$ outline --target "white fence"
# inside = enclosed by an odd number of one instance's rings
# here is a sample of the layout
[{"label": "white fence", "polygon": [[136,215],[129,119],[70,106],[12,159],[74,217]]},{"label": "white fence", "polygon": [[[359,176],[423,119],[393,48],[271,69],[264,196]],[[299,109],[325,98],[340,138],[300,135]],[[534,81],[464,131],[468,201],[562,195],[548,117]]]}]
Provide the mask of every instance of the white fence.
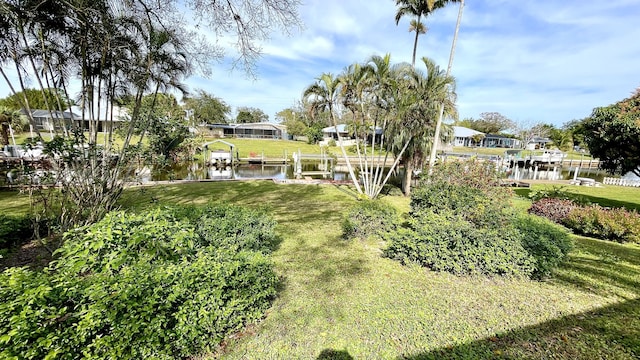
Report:
[{"label": "white fence", "polygon": [[631,180],[627,179],[615,178],[605,177],[603,181],[604,184],[607,185],[628,186],[633,187],[640,187],[640,180]]}]

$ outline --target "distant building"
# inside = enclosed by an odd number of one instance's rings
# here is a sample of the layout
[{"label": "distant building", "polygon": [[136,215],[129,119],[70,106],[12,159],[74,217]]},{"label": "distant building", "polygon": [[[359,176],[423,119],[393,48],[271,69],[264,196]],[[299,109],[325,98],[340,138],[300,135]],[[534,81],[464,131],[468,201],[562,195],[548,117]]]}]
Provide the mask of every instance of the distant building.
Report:
[{"label": "distant building", "polygon": [[548,144],[552,142],[553,141],[548,138],[542,137],[533,137],[527,144],[525,149],[530,150],[545,149]]},{"label": "distant building", "polygon": [[498,134],[486,134],[482,142],[482,147],[497,148],[521,148],[521,141],[513,138]]},{"label": "distant building", "polygon": [[[46,131],[54,131],[63,127],[63,126],[70,127],[80,116],[70,111],[52,111],[36,109],[31,111],[31,114],[33,118],[35,127],[39,130]],[[23,113],[28,114],[27,112],[23,111]]]},{"label": "distant building", "polygon": [[477,146],[481,144],[481,143],[476,142],[477,138],[481,140],[484,136],[484,133],[469,128],[458,126],[453,126],[454,134],[454,138],[452,146],[459,146],[466,147]]},{"label": "distant building", "polygon": [[286,131],[286,126],[267,122],[263,122],[259,123],[243,123],[221,124],[207,124],[199,127],[209,133],[209,135],[221,138],[240,138],[263,139],[288,139],[288,135]]}]

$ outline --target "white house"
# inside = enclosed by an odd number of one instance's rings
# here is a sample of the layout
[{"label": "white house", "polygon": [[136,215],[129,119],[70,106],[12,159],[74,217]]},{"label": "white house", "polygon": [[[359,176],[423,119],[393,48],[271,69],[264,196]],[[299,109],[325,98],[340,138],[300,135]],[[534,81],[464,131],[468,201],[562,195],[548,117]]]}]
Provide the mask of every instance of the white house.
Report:
[{"label": "white house", "polygon": [[478,135],[484,136],[485,134],[481,132],[469,128],[458,126],[453,126],[454,134],[454,139],[452,145],[455,146],[465,146],[463,147],[477,146],[478,144],[473,138]]}]

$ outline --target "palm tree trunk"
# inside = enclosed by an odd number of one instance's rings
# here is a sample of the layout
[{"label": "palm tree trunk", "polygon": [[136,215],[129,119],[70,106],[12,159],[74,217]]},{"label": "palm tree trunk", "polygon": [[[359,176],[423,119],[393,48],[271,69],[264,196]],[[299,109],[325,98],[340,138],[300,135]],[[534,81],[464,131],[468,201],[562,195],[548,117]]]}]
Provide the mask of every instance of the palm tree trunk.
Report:
[{"label": "palm tree trunk", "polygon": [[[413,49],[412,62],[412,67],[416,68],[415,67],[416,55],[417,51],[417,47],[419,36],[420,31],[420,27],[418,26],[416,26],[415,33],[414,45]],[[418,24],[420,24],[420,20],[421,16],[419,15],[418,14],[417,23]]]},{"label": "palm tree trunk", "polygon": [[[430,153],[429,168],[429,175],[431,175],[435,164],[437,149],[439,141],[440,134],[444,112],[444,100],[440,107],[439,116],[436,125],[433,143],[432,148]],[[449,77],[451,72],[459,30],[463,12],[464,6],[464,0],[461,0],[457,20],[456,26],[453,39],[446,76]]]},{"label": "palm tree trunk", "polygon": [[413,168],[414,170],[413,162],[409,159],[408,159],[405,164],[404,182],[403,185],[403,192],[405,196],[410,196],[411,188],[411,183],[413,176]]}]

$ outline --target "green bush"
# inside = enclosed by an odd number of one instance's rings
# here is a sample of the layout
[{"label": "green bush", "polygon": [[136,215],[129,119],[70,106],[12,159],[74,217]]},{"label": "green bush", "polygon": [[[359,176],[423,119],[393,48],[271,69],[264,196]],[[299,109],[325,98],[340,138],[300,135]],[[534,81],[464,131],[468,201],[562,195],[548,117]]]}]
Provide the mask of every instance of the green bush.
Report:
[{"label": "green bush", "polygon": [[556,267],[565,259],[572,247],[571,239],[568,233],[559,226],[545,219],[539,217],[527,215],[521,215],[515,219],[514,224],[522,236],[522,243],[525,249],[535,260],[535,268],[532,276],[539,279],[549,275],[552,269]]},{"label": "green bush", "polygon": [[5,249],[23,242],[30,239],[33,235],[33,228],[30,218],[23,216],[13,216],[0,214],[0,249]]},{"label": "green bush", "polygon": [[596,205],[578,208],[570,212],[564,222],[566,226],[581,234],[598,238],[620,242],[631,242],[640,243],[640,215],[635,211],[631,211],[621,208],[607,209]]},{"label": "green bush", "polygon": [[[274,222],[261,213],[237,208],[209,206],[202,209],[157,209],[138,215],[114,211],[97,224],[65,233],[65,243],[56,254],[59,258],[41,273],[17,268],[0,274],[0,357],[34,359],[53,357],[71,358],[136,359],[142,358],[169,359],[189,357],[212,349],[226,336],[261,318],[276,294],[277,277],[267,253],[257,249],[256,239],[268,239],[263,244],[272,244]],[[240,228],[254,223],[258,228],[242,232]],[[239,224],[232,225],[239,218]]]},{"label": "green bush", "polygon": [[499,186],[494,167],[474,161],[452,163],[436,168],[430,181],[424,181],[412,194],[410,217],[407,226],[387,235],[388,246],[384,251],[385,255],[405,263],[414,262],[436,271],[445,271],[457,274],[478,274],[516,276],[542,278],[565,257],[570,248],[568,235],[563,230],[547,221],[533,217],[523,217],[516,214],[510,207],[510,191]]},{"label": "green bush", "polygon": [[415,262],[434,271],[444,271],[459,275],[475,275],[479,274],[492,275],[520,276],[529,277],[534,271],[534,260],[523,247],[520,233],[513,227],[494,228],[478,227],[461,216],[450,212],[442,212],[438,213],[426,211],[412,219],[410,227],[401,229],[388,237],[389,245],[384,252],[386,256],[400,261],[404,263]]},{"label": "green bush", "polygon": [[395,208],[389,204],[379,200],[362,200],[355,204],[349,211],[342,224],[344,238],[356,238],[365,239],[371,236],[381,236],[393,230],[397,223],[397,212]]},{"label": "green bush", "polygon": [[208,244],[236,250],[252,250],[270,253],[280,241],[275,232],[275,221],[266,215],[266,211],[226,205],[209,205],[204,207],[193,207],[177,209],[173,212],[177,217],[191,221],[200,237]]},{"label": "green bush", "polygon": [[439,166],[434,170],[431,178],[422,180],[418,187],[412,191],[411,202],[411,214],[417,214],[426,209],[437,213],[452,211],[479,226],[501,226],[508,222],[510,203],[512,193],[510,189],[499,186],[498,175],[494,166],[474,160],[459,162],[451,162]]}]

